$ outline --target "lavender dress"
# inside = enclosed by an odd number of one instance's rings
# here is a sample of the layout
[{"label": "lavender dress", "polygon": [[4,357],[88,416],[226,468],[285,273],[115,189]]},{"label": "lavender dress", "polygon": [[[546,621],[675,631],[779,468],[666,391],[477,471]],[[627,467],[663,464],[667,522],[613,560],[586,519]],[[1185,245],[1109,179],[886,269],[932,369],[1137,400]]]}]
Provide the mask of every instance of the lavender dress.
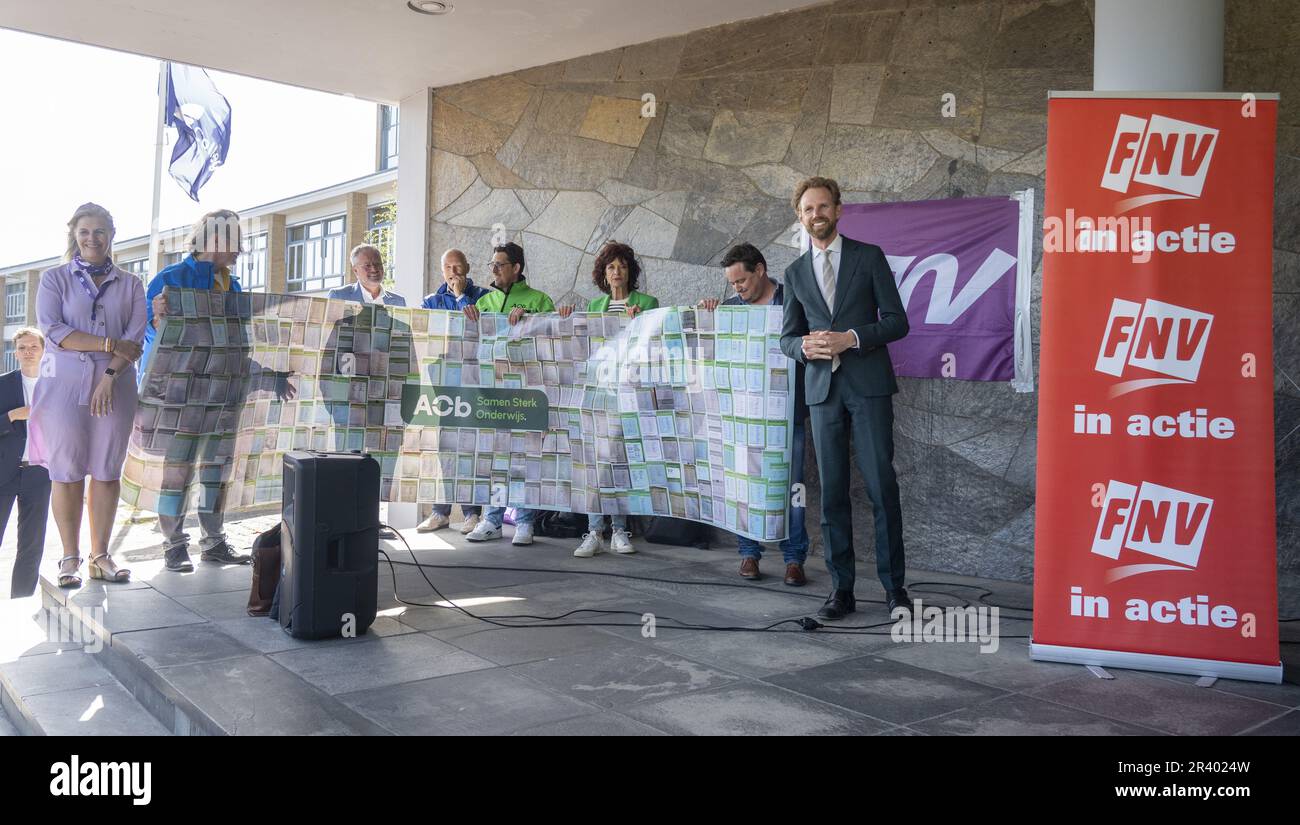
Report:
[{"label": "lavender dress", "polygon": [[145,290],[137,278],[115,267],[101,285],[101,295],[92,319],[92,299],[69,263],[42,272],[37,299],[37,321],[47,340],[29,420],[30,463],[46,466],[52,482],[78,482],[88,475],[99,481],[119,480],[137,406],[137,391],[134,365],[128,365],[114,381],[111,415],[92,418],[89,405],[93,391],[113,357],[111,353],[74,352],[57,346],[72,331],[142,343],[146,324]]}]

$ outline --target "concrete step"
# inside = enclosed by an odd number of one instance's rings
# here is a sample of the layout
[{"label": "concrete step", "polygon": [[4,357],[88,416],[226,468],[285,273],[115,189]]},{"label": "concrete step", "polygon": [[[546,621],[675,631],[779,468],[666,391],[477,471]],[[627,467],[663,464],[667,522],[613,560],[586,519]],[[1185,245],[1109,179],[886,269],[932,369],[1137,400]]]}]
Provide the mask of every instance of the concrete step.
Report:
[{"label": "concrete step", "polygon": [[87,646],[49,645],[49,649],[0,661],[0,705],[13,728],[21,735],[87,736],[114,735],[170,735],[168,731],[105,668]]},{"label": "concrete step", "polygon": [[[97,672],[112,681],[113,692],[124,705],[128,698],[134,714],[138,710],[141,730],[164,735],[225,735],[223,731],[183,698],[167,687],[140,658],[114,641],[114,623],[100,606],[102,599],[98,592],[108,586],[118,593],[138,592],[144,595],[160,596],[143,583],[135,582],[125,586],[88,582],[79,590],[63,590],[42,574],[40,598],[47,616],[52,613],[58,616],[60,638],[66,637],[85,643],[76,650],[88,650]],[[136,616],[129,615],[130,607],[122,604],[116,612],[126,611],[127,619],[148,625],[155,619],[146,609]]]},{"label": "concrete step", "polygon": [[[41,579],[41,597],[47,610],[56,612],[70,626],[71,637],[85,640],[95,648],[95,661],[166,731],[174,735],[293,734],[382,734],[386,731],[331,695],[310,684],[262,653],[263,646],[280,651],[311,644],[290,638],[271,620],[248,618],[245,611],[251,568],[197,563],[194,574],[163,574],[161,559],[133,562],[133,581],[125,585],[88,581],[78,591],[61,590],[48,576]],[[231,620],[239,624],[238,639],[218,626]]]},{"label": "concrete step", "polygon": [[12,724],[4,710],[2,704],[0,704],[0,736],[15,736],[19,735],[17,728]]}]

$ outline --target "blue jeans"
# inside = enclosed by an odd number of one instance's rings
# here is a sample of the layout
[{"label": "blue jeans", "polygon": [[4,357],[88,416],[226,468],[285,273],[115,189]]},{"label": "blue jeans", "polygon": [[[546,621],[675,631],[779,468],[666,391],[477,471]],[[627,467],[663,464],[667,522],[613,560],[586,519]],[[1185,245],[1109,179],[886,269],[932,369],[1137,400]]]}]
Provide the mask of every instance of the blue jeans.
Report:
[{"label": "blue jeans", "polygon": [[[448,504],[433,504],[433,511],[439,514],[445,518],[449,518],[451,513],[452,505]],[[479,516],[481,512],[481,506],[461,505],[463,515],[467,518],[474,516]]]},{"label": "blue jeans", "polygon": [[[491,507],[486,509],[483,518],[493,526],[497,528],[501,528],[504,518],[506,508],[502,507]],[[516,526],[523,525],[531,525],[534,521],[537,514],[536,510],[524,508],[516,508]]]},{"label": "blue jeans", "polygon": [[[789,537],[779,543],[786,563],[803,564],[806,560],[809,544],[805,524],[805,506],[794,507],[792,503],[789,520]],[[806,419],[795,423],[792,429],[792,448],[790,482],[792,487],[797,484],[802,484],[803,476],[805,445],[804,447]],[[760,543],[743,536],[738,536],[739,553],[742,557],[760,559],[762,555],[762,547]]]},{"label": "blue jeans", "polygon": [[[604,514],[588,514],[588,528],[590,532],[603,532],[605,520]],[[613,530],[618,530],[627,531],[627,515],[616,514],[609,516]]]}]

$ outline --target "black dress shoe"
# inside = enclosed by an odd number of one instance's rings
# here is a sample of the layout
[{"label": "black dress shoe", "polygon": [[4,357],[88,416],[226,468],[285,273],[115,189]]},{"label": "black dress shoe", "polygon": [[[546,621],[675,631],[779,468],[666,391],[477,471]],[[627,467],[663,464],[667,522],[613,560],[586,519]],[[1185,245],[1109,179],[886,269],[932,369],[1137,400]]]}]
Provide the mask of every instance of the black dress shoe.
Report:
[{"label": "black dress shoe", "polygon": [[169,548],[165,552],[165,569],[174,572],[193,572],[193,565],[186,546],[181,545]]},{"label": "black dress shoe", "polygon": [[906,610],[910,614],[913,609],[913,603],[905,588],[898,588],[887,592],[887,609],[892,614],[895,609],[900,607]]},{"label": "black dress shoe", "polygon": [[855,600],[851,591],[834,591],[827,600],[818,614],[819,618],[835,620],[842,618],[848,614],[855,612]]}]

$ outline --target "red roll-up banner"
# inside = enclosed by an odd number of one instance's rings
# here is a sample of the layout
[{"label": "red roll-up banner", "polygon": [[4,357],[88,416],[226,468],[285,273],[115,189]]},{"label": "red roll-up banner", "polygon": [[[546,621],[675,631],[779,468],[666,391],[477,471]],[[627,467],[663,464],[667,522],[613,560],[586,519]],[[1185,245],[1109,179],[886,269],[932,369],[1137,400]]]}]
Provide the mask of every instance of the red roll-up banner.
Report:
[{"label": "red roll-up banner", "polygon": [[1038,434],[1033,658],[1274,682],[1281,681],[1277,617],[1272,338],[1272,249],[1276,95],[1054,93],[1049,101]]}]

